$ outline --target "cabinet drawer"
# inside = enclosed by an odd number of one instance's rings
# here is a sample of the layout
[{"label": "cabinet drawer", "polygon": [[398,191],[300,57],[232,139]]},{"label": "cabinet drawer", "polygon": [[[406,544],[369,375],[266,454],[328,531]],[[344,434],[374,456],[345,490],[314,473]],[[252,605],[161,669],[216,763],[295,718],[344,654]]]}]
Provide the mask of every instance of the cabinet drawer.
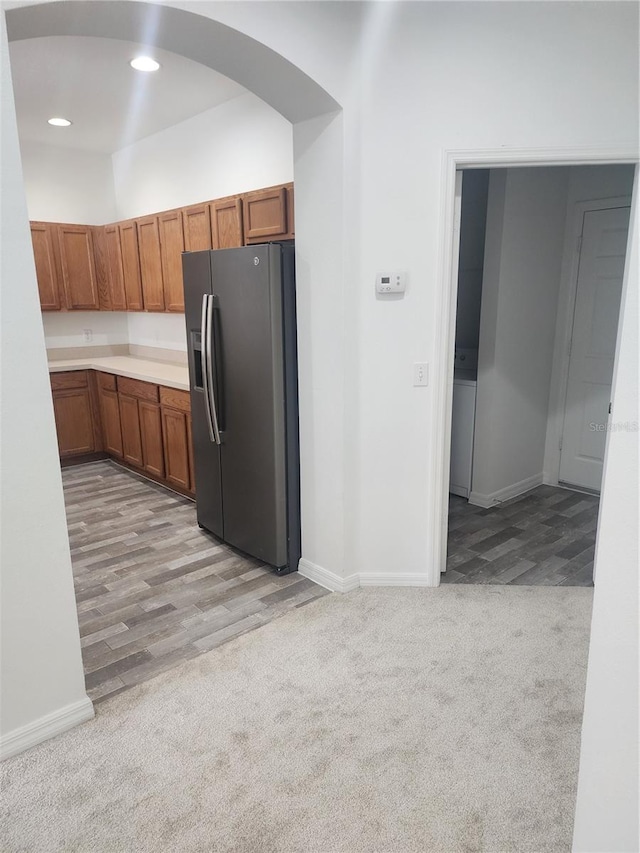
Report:
[{"label": "cabinet drawer", "polygon": [[52,391],[82,388],[88,387],[87,371],[73,371],[71,372],[50,373],[50,378]]},{"label": "cabinet drawer", "polygon": [[159,398],[158,389],[157,385],[150,383],[125,377],[117,376],[117,387],[119,392],[125,394],[142,399],[157,402]]},{"label": "cabinet drawer", "polygon": [[188,413],[190,412],[190,396],[189,392],[162,386],[160,386],[160,401],[162,405],[176,409]]},{"label": "cabinet drawer", "polygon": [[97,373],[99,388],[106,390],[116,390],[116,376],[112,374],[101,372]]}]

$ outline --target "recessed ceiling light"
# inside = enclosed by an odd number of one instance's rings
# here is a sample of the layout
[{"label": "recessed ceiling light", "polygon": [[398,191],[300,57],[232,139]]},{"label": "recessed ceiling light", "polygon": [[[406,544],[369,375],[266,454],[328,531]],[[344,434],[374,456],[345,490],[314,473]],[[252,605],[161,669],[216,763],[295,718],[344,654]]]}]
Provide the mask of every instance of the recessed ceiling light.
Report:
[{"label": "recessed ceiling light", "polygon": [[61,117],[53,117],[48,120],[48,123],[53,126],[60,127],[68,127],[73,123],[69,120]]},{"label": "recessed ceiling light", "polygon": [[144,56],[139,56],[130,61],[130,65],[136,70],[148,72],[156,71],[160,68],[160,64],[155,60],[150,57]]}]

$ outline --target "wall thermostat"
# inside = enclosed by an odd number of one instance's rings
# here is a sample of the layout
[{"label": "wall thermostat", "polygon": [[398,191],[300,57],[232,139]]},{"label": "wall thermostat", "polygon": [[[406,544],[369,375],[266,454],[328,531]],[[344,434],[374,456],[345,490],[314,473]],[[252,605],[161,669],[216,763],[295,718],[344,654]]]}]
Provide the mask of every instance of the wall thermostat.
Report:
[{"label": "wall thermostat", "polygon": [[380,294],[388,294],[401,293],[405,292],[405,277],[404,273],[381,273],[376,276],[376,292]]}]

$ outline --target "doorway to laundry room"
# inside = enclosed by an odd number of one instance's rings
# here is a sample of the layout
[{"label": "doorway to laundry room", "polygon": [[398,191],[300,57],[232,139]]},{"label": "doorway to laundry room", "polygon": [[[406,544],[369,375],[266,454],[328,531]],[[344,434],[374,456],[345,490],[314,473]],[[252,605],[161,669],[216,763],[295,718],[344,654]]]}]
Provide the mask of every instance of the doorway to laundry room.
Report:
[{"label": "doorway to laundry room", "polygon": [[443,583],[488,583],[522,585],[592,585],[596,533],[611,391],[634,174],[633,165],[474,168],[462,171],[451,441],[447,560]]}]

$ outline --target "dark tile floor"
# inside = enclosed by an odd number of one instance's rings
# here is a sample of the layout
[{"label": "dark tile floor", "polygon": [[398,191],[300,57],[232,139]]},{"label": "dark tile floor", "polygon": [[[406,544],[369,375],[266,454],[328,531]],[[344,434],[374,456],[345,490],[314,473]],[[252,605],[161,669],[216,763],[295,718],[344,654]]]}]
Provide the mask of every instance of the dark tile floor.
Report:
[{"label": "dark tile floor", "polygon": [[599,501],[599,497],[551,486],[542,486],[509,502],[485,509],[471,505],[463,498],[450,495],[449,528],[447,570],[441,577],[442,583],[481,583],[490,584],[591,586]]},{"label": "dark tile floor", "polygon": [[258,561],[235,552],[198,528],[194,502],[108,461],[63,469],[63,480],[87,691],[94,702],[107,698],[267,622],[288,611],[329,592],[296,573],[280,576]]}]

